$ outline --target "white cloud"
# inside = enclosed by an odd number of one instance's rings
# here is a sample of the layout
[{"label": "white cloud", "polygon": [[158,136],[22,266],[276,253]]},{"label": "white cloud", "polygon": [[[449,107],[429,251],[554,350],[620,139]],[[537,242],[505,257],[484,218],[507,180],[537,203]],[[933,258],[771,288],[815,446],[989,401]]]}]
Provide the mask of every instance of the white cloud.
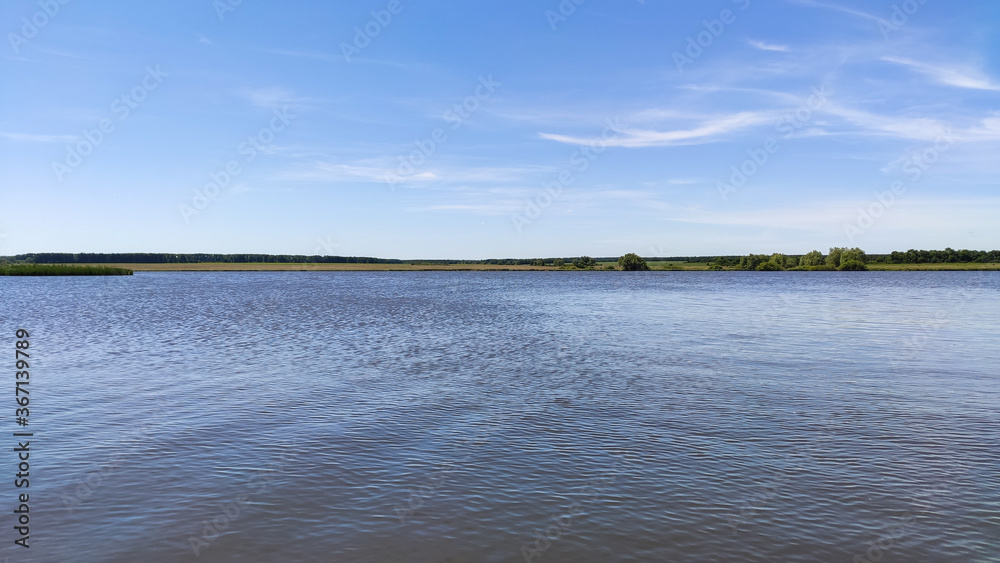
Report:
[{"label": "white cloud", "polygon": [[827,2],[821,2],[814,0],[789,0],[791,3],[816,7],[840,12],[844,13],[868,20],[878,21],[882,20],[879,17],[850,8]]},{"label": "white cloud", "polygon": [[[385,183],[398,175],[397,165],[390,159],[371,159],[352,163],[337,163],[317,161],[278,174],[273,179],[282,181],[331,182],[352,182]],[[547,169],[539,167],[474,167],[439,165],[432,168],[422,169],[418,167],[414,173],[401,176],[400,184],[425,184],[436,182],[452,185],[473,184],[499,184],[524,182],[529,177],[552,172]]]},{"label": "white cloud", "polygon": [[480,215],[495,216],[504,215],[522,210],[524,205],[523,201],[509,201],[487,204],[447,204],[433,205],[416,209],[411,209],[411,211],[442,211],[465,212]]},{"label": "white cloud", "polygon": [[0,138],[16,141],[48,143],[63,143],[76,141],[78,137],[74,135],[51,135],[29,134],[6,132],[0,132]]},{"label": "white cloud", "polygon": [[239,95],[254,105],[263,108],[271,109],[303,101],[302,99],[295,96],[293,92],[281,87],[274,87],[270,88],[244,88],[239,91]]},{"label": "white cloud", "polygon": [[568,144],[581,145],[603,142],[608,146],[627,147],[631,148],[646,147],[704,144],[716,141],[727,134],[775,120],[776,116],[773,112],[742,112],[736,114],[706,121],[693,128],[663,131],[623,129],[616,137],[608,139],[576,137],[564,135],[544,133],[539,134],[543,138]]},{"label": "white cloud", "polygon": [[964,137],[971,140],[982,140],[991,141],[1000,140],[1000,117],[990,117],[982,120],[979,126],[970,129],[963,134]]},{"label": "white cloud", "polygon": [[912,68],[942,84],[962,88],[981,90],[1000,91],[1000,85],[996,84],[976,70],[970,69],[946,68],[927,64],[900,57],[883,57],[882,60]]},{"label": "white cloud", "polygon": [[[384,183],[391,173],[388,166],[381,166],[369,164],[339,164],[324,162],[314,162],[307,166],[281,173],[276,179],[281,180],[325,182],[339,182],[358,181]],[[434,173],[427,172],[413,176],[413,180],[434,180]]]},{"label": "white cloud", "polygon": [[[340,53],[313,51],[306,51],[283,49],[256,49],[259,51],[282,56],[301,58],[308,58],[341,63],[347,63],[344,56]],[[406,70],[425,69],[433,68],[427,63],[403,63],[394,61],[363,58],[351,58],[351,63],[360,63],[387,66]]]},{"label": "white cloud", "polygon": [[[664,219],[684,223],[797,231],[801,233],[813,233],[832,246],[847,242],[843,225],[856,223],[859,208],[870,204],[871,200],[863,198],[854,200],[828,201],[805,207],[795,208],[720,211],[690,211],[672,216],[668,215]],[[903,232],[927,230],[932,226],[939,233],[951,233],[965,231],[969,225],[989,225],[988,231],[997,232],[996,222],[990,220],[1000,202],[997,198],[956,200],[952,199],[911,198],[906,197],[901,199],[877,221],[873,229],[858,237],[856,243],[863,247],[879,240],[881,234],[896,236]]]},{"label": "white cloud", "polygon": [[297,51],[281,49],[262,49],[263,52],[279,55],[302,58],[310,58],[328,61],[343,61],[344,59],[343,55],[338,55],[330,53],[311,51]]},{"label": "white cloud", "polygon": [[983,118],[973,125],[967,125],[963,127],[953,126],[951,122],[929,118],[916,118],[880,115],[835,104],[828,104],[823,110],[843,118],[857,127],[854,131],[839,132],[845,134],[877,135],[899,139],[926,142],[936,142],[941,140],[943,136],[959,142],[990,142],[1000,140],[1000,118],[992,117]]},{"label": "white cloud", "polygon": [[788,51],[788,46],[775,44],[769,44],[761,41],[751,40],[748,43],[752,46],[758,49],[766,51],[771,51],[784,52]]},{"label": "white cloud", "polygon": [[825,111],[843,118],[861,128],[861,132],[877,133],[886,136],[910,140],[931,141],[937,140],[941,135],[951,129],[948,123],[928,118],[914,118],[879,115],[861,110],[851,109],[841,105],[831,103],[824,107]]}]

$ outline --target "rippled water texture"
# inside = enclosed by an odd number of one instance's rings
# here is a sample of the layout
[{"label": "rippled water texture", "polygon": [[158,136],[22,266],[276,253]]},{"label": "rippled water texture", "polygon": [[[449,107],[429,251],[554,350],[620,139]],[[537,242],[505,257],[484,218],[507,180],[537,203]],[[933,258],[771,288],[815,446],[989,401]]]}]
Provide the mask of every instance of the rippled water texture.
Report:
[{"label": "rippled water texture", "polygon": [[[11,359],[15,328],[30,330],[32,358],[31,551],[11,547],[14,453],[2,455],[5,556],[28,561],[334,561],[340,562],[875,561],[1000,562],[1000,434],[998,428],[1000,277],[992,273],[569,273],[140,273],[130,278],[0,278],[0,328]],[[3,423],[14,430],[12,384]]]}]

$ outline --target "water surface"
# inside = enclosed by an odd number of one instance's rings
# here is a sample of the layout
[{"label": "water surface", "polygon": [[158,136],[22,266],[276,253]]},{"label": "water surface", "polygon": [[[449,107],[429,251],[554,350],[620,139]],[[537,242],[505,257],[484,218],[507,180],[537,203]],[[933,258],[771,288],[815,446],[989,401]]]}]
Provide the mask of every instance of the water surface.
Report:
[{"label": "water surface", "polygon": [[[339,562],[874,561],[983,562],[1000,560],[1000,384],[1000,275],[974,272],[815,273],[292,272],[288,273],[137,273],[134,277],[0,279],[0,328],[11,351],[16,327],[32,332],[32,547],[28,558],[5,543],[3,556],[26,561],[335,561]],[[12,503],[16,491],[8,479],[2,489]]]}]

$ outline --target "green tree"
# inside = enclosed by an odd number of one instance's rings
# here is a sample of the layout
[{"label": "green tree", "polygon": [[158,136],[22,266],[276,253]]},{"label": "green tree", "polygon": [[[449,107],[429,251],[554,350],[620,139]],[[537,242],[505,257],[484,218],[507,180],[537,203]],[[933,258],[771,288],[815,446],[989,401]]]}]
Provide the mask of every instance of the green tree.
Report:
[{"label": "green tree", "polygon": [[582,256],[573,262],[574,266],[579,269],[587,269],[592,268],[596,266],[596,261],[592,257],[586,256]]},{"label": "green tree", "polygon": [[854,259],[844,261],[839,270],[846,271],[866,271],[869,269],[865,263],[858,260],[852,260]]},{"label": "green tree", "polygon": [[784,254],[778,253],[774,253],[770,258],[769,262],[775,264],[778,268],[783,270],[788,267],[789,258]]},{"label": "green tree", "polygon": [[848,261],[857,261],[867,265],[868,260],[865,252],[859,248],[856,247],[852,249],[845,249],[841,256],[841,266]]},{"label": "green tree", "polygon": [[830,248],[830,251],[826,258],[826,264],[838,268],[841,266],[843,253],[848,249],[838,247]]},{"label": "green tree", "polygon": [[625,271],[645,271],[649,270],[647,263],[641,257],[634,253],[629,253],[619,258],[618,263],[619,268]]},{"label": "green tree", "polygon": [[780,271],[783,269],[773,262],[768,261],[762,263],[757,266],[756,271]]},{"label": "green tree", "polygon": [[817,249],[808,253],[801,258],[799,265],[804,266],[819,266],[824,264],[824,256]]},{"label": "green tree", "polygon": [[766,255],[751,254],[741,258],[740,260],[739,269],[744,270],[756,270],[761,264],[769,261],[770,257]]},{"label": "green tree", "polygon": [[553,263],[553,265],[560,268],[565,266],[565,260],[561,259],[555,259]]}]

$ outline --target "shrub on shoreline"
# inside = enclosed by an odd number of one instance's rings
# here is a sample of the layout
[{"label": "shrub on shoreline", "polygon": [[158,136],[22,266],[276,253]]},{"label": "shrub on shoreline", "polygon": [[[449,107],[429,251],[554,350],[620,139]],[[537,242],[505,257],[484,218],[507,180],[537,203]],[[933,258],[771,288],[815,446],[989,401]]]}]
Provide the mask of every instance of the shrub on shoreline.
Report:
[{"label": "shrub on shoreline", "polygon": [[619,258],[618,263],[619,268],[624,271],[647,271],[650,269],[644,259],[634,253],[628,253]]}]

